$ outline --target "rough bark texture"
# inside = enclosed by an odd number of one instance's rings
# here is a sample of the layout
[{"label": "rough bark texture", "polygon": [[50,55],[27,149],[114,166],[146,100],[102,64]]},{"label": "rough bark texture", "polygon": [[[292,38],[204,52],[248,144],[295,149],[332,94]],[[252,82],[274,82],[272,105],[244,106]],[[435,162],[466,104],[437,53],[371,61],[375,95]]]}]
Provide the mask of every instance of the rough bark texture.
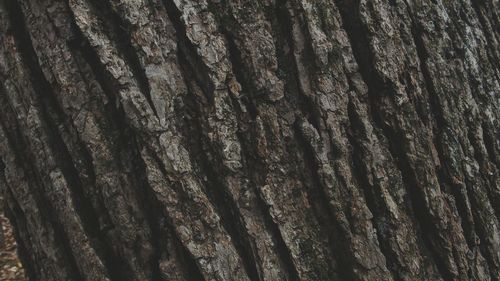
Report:
[{"label": "rough bark texture", "polygon": [[0,184],[10,219],[15,227],[21,258],[31,280],[406,280],[500,280],[500,5],[498,0],[49,0],[0,0]]}]

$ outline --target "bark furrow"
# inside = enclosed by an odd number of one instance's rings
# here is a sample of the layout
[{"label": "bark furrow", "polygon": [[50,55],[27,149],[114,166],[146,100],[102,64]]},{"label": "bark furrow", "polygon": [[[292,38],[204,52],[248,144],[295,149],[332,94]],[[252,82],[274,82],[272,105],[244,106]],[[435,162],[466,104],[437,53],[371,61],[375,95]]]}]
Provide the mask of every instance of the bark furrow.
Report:
[{"label": "bark furrow", "polygon": [[325,280],[500,280],[500,4],[493,0],[424,1],[420,0],[250,0],[230,1],[208,0],[58,0],[34,1],[0,0],[0,189],[19,244],[19,254],[30,280]]}]

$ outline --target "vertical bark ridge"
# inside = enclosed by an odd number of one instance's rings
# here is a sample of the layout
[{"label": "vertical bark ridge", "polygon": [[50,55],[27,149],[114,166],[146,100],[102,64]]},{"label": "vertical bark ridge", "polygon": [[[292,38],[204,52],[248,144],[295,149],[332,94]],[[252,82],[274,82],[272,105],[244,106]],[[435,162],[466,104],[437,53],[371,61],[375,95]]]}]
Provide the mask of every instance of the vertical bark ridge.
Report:
[{"label": "vertical bark ridge", "polygon": [[7,208],[17,230],[23,262],[32,263],[27,272],[36,280],[319,280],[500,280],[500,231],[499,118],[500,66],[498,2],[490,0],[427,1],[417,0],[370,1],[318,0],[201,1],[187,0],[105,0],[30,1],[0,0],[0,190],[8,200]]},{"label": "vertical bark ridge", "polygon": [[[496,111],[494,102],[484,102],[490,99],[487,92],[498,90],[498,83],[492,83],[487,81],[495,81],[494,64],[489,68],[478,70],[477,58],[482,61],[482,65],[486,66],[490,64],[489,59],[479,52],[487,48],[487,43],[469,1],[463,1],[454,5],[444,5],[443,13],[448,13],[454,18],[460,18],[469,15],[464,23],[470,27],[458,26],[456,20],[445,29],[449,39],[444,45],[451,44],[458,54],[465,57],[464,63],[453,67],[457,74],[466,78],[458,83],[453,80],[452,84],[463,89],[465,103],[458,99],[454,102],[449,102],[450,106],[456,106],[456,110],[449,112],[463,112],[462,115],[447,114],[443,116],[447,125],[453,133],[456,137],[448,139],[459,139],[460,143],[466,143],[472,149],[466,149],[452,153],[445,153],[444,163],[452,163],[461,158],[466,165],[462,168],[456,167],[447,170],[448,182],[452,183],[453,188],[462,188],[461,196],[465,202],[459,210],[468,214],[469,229],[473,232],[471,240],[479,239],[487,247],[478,247],[488,263],[495,281],[498,277],[494,272],[498,272],[498,244],[493,237],[498,235],[498,219],[493,208],[495,200],[495,187],[492,191],[491,186],[495,186],[498,179],[498,174],[493,163],[489,162],[480,123],[491,122],[491,113]],[[448,82],[446,76],[428,75],[445,69],[437,63],[431,63],[427,57],[420,57],[425,78],[429,81],[428,85],[442,87]],[[417,24],[423,25],[424,31],[420,31],[420,36],[415,38],[420,53],[430,54],[440,54],[426,48],[429,44],[424,44],[423,37],[430,43],[434,41],[442,41],[443,36],[435,37],[426,28],[421,21]],[[449,94],[450,88],[429,91],[434,95],[439,94],[438,102],[453,96]],[[459,122],[468,126],[460,128],[456,127],[456,119],[467,116],[467,120]],[[475,240],[470,246],[477,252],[477,244]],[[477,30],[473,33],[468,31],[473,28]],[[420,5],[415,5],[414,9],[419,9]],[[443,108],[444,104],[438,104],[439,108]],[[452,53],[448,56],[457,56]],[[480,112],[475,109],[482,108]]]},{"label": "vertical bark ridge", "polygon": [[[390,157],[378,159],[377,155],[388,154],[387,150],[378,139],[371,124],[367,122],[369,114],[365,106],[355,96],[351,96],[349,107],[349,117],[353,128],[350,137],[354,147],[354,168],[365,175],[358,175],[364,188],[365,196],[372,212],[375,216],[374,223],[376,227],[380,245],[388,261],[388,268],[394,272],[396,279],[409,280],[413,278],[432,279],[440,279],[439,275],[424,251],[419,244],[421,240],[419,231],[411,217],[411,211],[405,207],[405,193],[401,194],[404,184],[400,173]],[[404,236],[405,243],[400,243]]]},{"label": "vertical bark ridge", "polygon": [[[263,122],[259,114],[268,114],[274,120],[275,108],[280,108],[283,113],[290,114],[293,110],[290,104],[284,101],[284,82],[277,76],[278,65],[274,43],[270,32],[271,26],[266,20],[263,11],[265,4],[250,1],[246,2],[220,5],[213,3],[208,7],[217,16],[219,30],[225,39],[233,72],[237,80],[242,86],[238,95],[232,98],[234,107],[239,109],[240,114],[247,111],[251,122]],[[259,157],[265,157],[265,146],[259,146]],[[293,124],[282,126],[282,130],[293,131]],[[252,124],[242,124],[240,120],[239,128],[246,128]],[[298,267],[305,267],[304,261],[298,260]],[[248,151],[244,145],[244,138],[239,137],[243,146],[243,151]],[[249,157],[244,157],[245,165]],[[253,40],[259,38],[256,45]],[[270,4],[267,8],[274,8]],[[252,11],[250,18],[248,11]]]},{"label": "vertical bark ridge", "polygon": [[[6,187],[4,187],[12,192],[6,192],[11,194],[14,199],[12,203],[15,207],[17,202],[20,209],[12,208],[11,212],[17,211],[10,214],[14,215],[21,212],[26,219],[26,230],[24,239],[31,241],[33,247],[32,256],[37,265],[33,273],[35,278],[50,278],[51,275],[55,278],[73,278],[76,267],[71,258],[59,261],[56,259],[61,258],[71,253],[64,252],[62,245],[57,245],[55,241],[61,239],[61,234],[56,226],[45,219],[51,215],[51,210],[46,208],[40,209],[39,206],[43,206],[46,199],[42,197],[35,197],[40,192],[35,188],[35,192],[29,191],[29,187],[40,187],[35,176],[31,174],[34,170],[28,165],[28,169],[18,166],[17,163],[28,163],[21,160],[22,153],[15,156],[5,150],[10,148],[12,152],[21,151],[16,149],[23,143],[18,141],[16,146],[12,146],[8,143],[8,139],[12,140],[15,135],[9,134],[6,124],[2,122],[3,130],[0,132],[2,137],[2,157],[7,165],[4,171]],[[52,256],[42,250],[44,245],[52,248]],[[18,184],[18,188],[15,190],[8,189],[12,182]],[[28,186],[27,180],[30,180],[32,186]],[[44,264],[44,260],[49,261]],[[28,238],[33,236],[37,238]],[[24,205],[29,202],[28,206]],[[2,119],[7,117],[4,115]]]},{"label": "vertical bark ridge", "polygon": [[[223,281],[234,270],[237,276],[243,280],[247,279],[239,256],[231,244],[229,237],[220,224],[220,220],[212,205],[202,191],[202,186],[189,160],[188,153],[180,142],[181,138],[174,124],[168,124],[162,125],[153,115],[152,111],[145,107],[141,96],[137,95],[137,88],[132,84],[120,92],[121,100],[132,126],[140,135],[141,139],[148,138],[147,145],[160,156],[156,159],[161,161],[153,167],[148,167],[148,179],[157,195],[160,196],[174,186],[173,194],[183,195],[179,198],[171,200],[161,199],[176,227],[176,231],[191,253],[198,258],[197,262],[207,279],[216,278]],[[72,9],[76,16],[77,23],[92,44],[96,46],[101,61],[112,64],[116,64],[109,55],[108,50],[116,54],[116,50],[105,49],[103,45],[95,44],[102,40],[109,41],[98,27],[96,31],[85,28],[88,23],[98,26],[92,14],[87,13],[86,7],[72,1]],[[151,154],[143,149],[141,153],[143,157],[148,157],[147,163],[152,165],[156,161]],[[208,232],[201,239],[197,239],[195,244],[191,237],[195,231]],[[158,185],[158,179],[153,178],[160,175],[164,184]],[[123,74],[112,73],[116,79],[123,78]],[[194,218],[200,214],[206,215],[195,220]],[[187,204],[190,202],[199,202],[194,205]],[[163,167],[165,173],[161,173],[160,167]],[[168,108],[170,112],[174,108]],[[140,110],[135,109],[138,105]],[[115,68],[109,70],[119,70]]]},{"label": "vertical bark ridge", "polygon": [[[23,70],[17,65],[17,71],[22,71],[27,75],[33,75],[33,86],[43,91],[36,92],[28,88],[27,93],[13,92],[11,98],[15,103],[21,100],[26,104],[30,104],[28,111],[24,113],[26,125],[32,127],[32,133],[29,137],[29,145],[33,148],[38,147],[41,151],[34,154],[39,157],[42,150],[55,151],[53,145],[60,145],[61,153],[55,153],[44,163],[37,158],[36,165],[47,190],[53,190],[49,194],[49,200],[61,199],[61,205],[52,203],[56,213],[57,217],[66,219],[61,223],[69,242],[69,247],[74,250],[79,239],[83,250],[75,254],[75,258],[80,258],[82,263],[78,266],[82,275],[82,269],[86,267],[95,267],[93,274],[89,272],[87,278],[106,279],[107,273],[91,245],[87,233],[80,233],[85,229],[90,230],[88,225],[82,224],[81,218],[85,218],[86,212],[85,198],[75,198],[76,194],[68,189],[68,184],[79,185],[79,179],[71,169],[71,162],[64,150],[64,145],[58,133],[50,112],[54,112],[50,105],[39,103],[50,99],[38,99],[44,96],[44,91],[51,91],[46,86],[44,81],[32,58],[33,52],[23,48],[31,46],[31,42],[25,34],[22,28],[22,21],[23,17],[19,6],[8,6],[12,16],[16,16],[20,19],[18,29],[16,41],[24,60],[32,68]],[[25,79],[24,83],[31,86],[31,81],[21,75],[17,78]],[[61,163],[68,162],[67,169]],[[34,109],[37,104],[41,105],[38,109]],[[12,85],[16,84],[11,81],[7,80]],[[61,170],[57,166],[63,167]],[[23,94],[28,96],[22,97]]]},{"label": "vertical bark ridge", "polygon": [[271,22],[273,26],[273,37],[275,38],[276,52],[278,67],[277,76],[285,82],[285,96],[280,102],[285,105],[289,112],[293,112],[295,107],[295,120],[292,125],[293,135],[296,140],[294,146],[300,147],[297,162],[300,168],[301,178],[308,194],[308,199],[313,207],[313,213],[319,225],[321,232],[326,233],[320,235],[327,238],[331,253],[329,254],[334,274],[330,277],[334,279],[349,280],[350,276],[349,264],[342,255],[343,251],[338,229],[328,209],[329,204],[322,191],[320,181],[316,172],[317,166],[312,158],[313,153],[301,134],[298,128],[298,119],[306,120],[318,129],[317,117],[310,100],[300,93],[300,86],[297,77],[299,77],[293,50],[292,30],[294,21],[290,5],[287,1],[277,1],[272,10],[275,13],[268,13],[267,17]]},{"label": "vertical bark ridge", "polygon": [[[485,38],[487,41],[488,53],[490,62],[496,67],[496,74],[498,78],[500,74],[500,51],[498,43],[500,39],[500,32],[498,32],[498,27],[500,24],[499,20],[498,5],[489,1],[469,1],[473,8],[481,25],[482,32],[485,34]],[[495,33],[495,27],[497,31]]]},{"label": "vertical bark ridge", "polygon": [[[287,273],[270,272],[267,264],[259,259],[268,258],[272,265],[277,264],[276,272],[280,272],[279,261],[273,260],[272,253],[261,251],[271,251],[266,247],[271,247],[274,242],[265,236],[267,231],[264,227],[264,222],[262,218],[251,218],[253,214],[247,211],[248,209],[258,212],[255,208],[255,195],[251,193],[248,179],[238,171],[237,176],[219,165],[223,158],[218,151],[219,143],[203,141],[207,138],[207,132],[210,131],[210,126],[204,122],[211,114],[204,111],[200,106],[204,102],[194,105],[193,120],[203,123],[191,122],[185,124],[195,130],[186,132],[186,136],[195,139],[194,145],[197,149],[189,152],[198,164],[198,171],[207,178],[204,179],[207,193],[216,206],[227,205],[228,209],[218,208],[225,227],[232,236],[240,255],[244,256],[247,270],[253,279],[259,280],[265,276],[274,275],[278,281]],[[192,82],[188,81],[191,98],[200,98],[202,90]],[[248,227],[260,228],[259,233]],[[191,79],[186,71],[185,77],[189,80]],[[246,202],[241,202],[244,195]],[[217,172],[226,174],[222,176]],[[252,196],[254,198],[246,199]]]},{"label": "vertical bark ridge", "polygon": [[[192,268],[188,273],[179,263],[181,259],[183,263],[190,264],[195,262],[193,261],[188,262],[185,258],[189,255],[184,253],[183,246],[176,246],[177,242],[176,238],[172,236],[172,228],[166,224],[159,210],[162,208],[156,197],[148,191],[152,189],[147,180],[147,175],[144,160],[138,155],[133,161],[135,167],[139,170],[138,187],[142,188],[139,192],[144,193],[144,208],[151,226],[152,234],[151,239],[155,249],[155,256],[152,261],[154,268],[158,267],[163,278],[178,280],[200,280],[196,268]],[[80,47],[85,60],[89,63],[96,79],[106,95],[108,100],[106,107],[106,112],[109,112],[110,118],[120,131],[120,137],[123,139],[133,139],[135,145],[127,149],[132,151],[140,147],[137,137],[131,129],[127,121],[126,113],[118,100],[116,105],[118,86],[112,83],[113,79],[105,79],[110,78],[110,74],[106,72],[105,67],[100,63],[98,55],[90,46],[88,42],[79,31],[77,27],[78,36],[74,39],[82,44]],[[170,237],[165,241],[164,237]],[[158,278],[155,274],[153,278]],[[189,276],[194,276],[193,279]]]},{"label": "vertical bark ridge", "polygon": [[[408,98],[398,82],[398,72],[389,73],[382,66],[386,64],[393,64],[396,70],[399,64],[386,58],[387,54],[379,52],[361,54],[360,44],[356,46],[354,41],[353,46],[354,52],[364,76],[366,82],[371,91],[370,95],[377,95],[380,102],[372,103],[372,110],[377,110],[381,121],[391,125],[384,128],[385,133],[389,138],[393,150],[402,161],[400,168],[404,175],[409,181],[409,188],[420,188],[413,191],[415,200],[431,212],[424,212],[419,224],[424,224],[428,220],[436,223],[424,226],[428,229],[426,235],[432,235],[431,241],[436,250],[436,261],[440,260],[445,263],[441,268],[441,272],[446,279],[461,278],[466,278],[468,270],[468,264],[465,256],[467,249],[462,235],[456,236],[457,240],[452,243],[442,238],[443,234],[448,237],[449,229],[455,229],[456,232],[461,233],[461,228],[453,214],[453,209],[446,208],[445,197],[442,193],[433,169],[432,160],[428,158],[432,149],[425,137],[408,139],[413,130],[408,127],[409,122],[414,127],[422,127],[421,123],[415,121],[415,110],[404,100]],[[348,24],[347,30],[351,37],[351,41],[359,40],[359,36],[365,36],[367,29],[363,26],[375,20],[382,21],[388,18],[378,18],[389,11],[384,9],[382,4],[375,7],[375,3],[366,3],[362,1],[351,6],[339,1],[344,22]],[[389,45],[394,43],[390,39],[385,41],[383,36],[390,36],[393,31],[389,24],[378,29],[379,33],[370,36],[382,38],[377,41],[371,41],[376,46],[384,44]],[[397,106],[404,111],[408,119],[403,121],[391,116],[391,109]],[[358,22],[347,16],[346,12],[348,7],[360,10]],[[402,138],[405,149],[401,150],[395,147],[394,143],[397,138]],[[370,43],[371,37],[360,40]],[[410,91],[407,95],[414,95]],[[416,149],[412,154],[408,152]],[[391,100],[393,95],[396,100]],[[396,53],[398,48],[393,49]],[[424,127],[421,132],[425,132]]]},{"label": "vertical bark ridge", "polygon": [[[294,4],[298,14],[295,18],[300,19],[305,23],[294,24],[293,30],[289,33],[294,34],[291,40],[292,49],[295,54],[295,62],[298,72],[302,95],[308,104],[306,116],[309,115],[310,124],[302,128],[305,139],[310,142],[316,155],[317,166],[322,167],[318,172],[325,193],[329,197],[330,207],[342,230],[341,232],[347,248],[343,254],[360,256],[354,253],[361,251],[371,252],[372,256],[364,261],[358,260],[353,256],[349,266],[353,268],[353,278],[370,278],[370,273],[384,279],[390,278],[385,267],[385,262],[379,251],[376,239],[368,225],[368,236],[361,239],[362,233],[356,234],[351,233],[353,226],[346,222],[345,216],[352,215],[352,210],[356,210],[356,219],[349,217],[355,225],[357,219],[363,220],[363,211],[367,215],[366,219],[370,220],[370,214],[363,199],[354,187],[358,184],[350,171],[351,166],[348,159],[350,152],[343,151],[347,140],[343,127],[347,117],[346,97],[336,96],[333,89],[346,89],[345,77],[336,78],[337,70],[333,70],[334,60],[340,57],[335,55],[335,48],[341,44],[330,37],[337,35],[341,38],[341,34],[335,34],[335,26],[331,23],[335,20],[335,16],[327,3],[320,3],[316,6],[301,2]],[[371,250],[357,248],[356,244],[361,242],[371,244]],[[323,17],[317,19],[311,15],[315,9],[321,9]],[[350,206],[341,202],[342,197],[357,201]],[[329,182],[333,173],[339,179],[338,183],[333,185]],[[330,84],[326,81],[339,81],[343,82]],[[319,133],[319,140],[314,140],[314,135]],[[329,157],[334,157],[335,161],[331,164]],[[303,42],[311,42],[310,46],[306,46]],[[345,189],[339,192],[335,190],[341,187]],[[305,32],[299,26],[306,26]],[[304,63],[310,59],[310,66]],[[331,112],[335,112],[338,117],[334,117]],[[374,263],[368,264],[368,259]],[[302,9],[304,16],[299,13]],[[371,269],[366,271],[362,267]],[[312,124],[313,127],[306,128]],[[312,83],[308,84],[309,79]],[[356,268],[357,264],[361,266]]]},{"label": "vertical bark ridge", "polygon": [[[206,62],[206,57],[198,54],[197,47],[188,37],[185,26],[181,19],[181,11],[166,0],[165,5],[176,29],[180,44],[179,49],[179,57],[184,66],[183,75],[189,90],[188,98],[196,108],[191,109],[197,111],[194,116],[189,116],[197,123],[186,123],[187,127],[199,126],[196,133],[189,130],[185,133],[186,141],[194,135],[198,135],[195,147],[200,148],[202,151],[190,151],[191,157],[198,158],[192,163],[202,163],[197,166],[201,175],[206,178],[205,191],[216,207],[223,223],[244,262],[247,271],[253,280],[258,280],[260,275],[272,274],[277,278],[281,278],[279,274],[270,272],[266,265],[259,261],[259,256],[272,259],[271,255],[260,255],[255,252],[260,250],[254,243],[261,243],[262,247],[267,247],[266,242],[258,241],[266,236],[265,229],[252,233],[248,226],[253,223],[257,227],[263,223],[250,217],[251,213],[246,211],[242,204],[252,204],[251,199],[246,202],[242,202],[242,193],[250,194],[248,180],[241,169],[243,165],[242,160],[238,160],[236,155],[228,155],[237,153],[240,142],[236,133],[237,127],[228,90],[210,74],[210,67]],[[232,143],[220,141],[225,135]],[[208,110],[203,110],[203,106],[208,106]],[[261,234],[264,235],[259,238],[255,237]],[[213,132],[209,136],[207,132]],[[252,209],[249,205],[245,207]],[[227,115],[226,119],[222,114]],[[272,243],[268,239],[267,243]],[[270,261],[274,264],[278,262]],[[220,51],[224,51],[223,47]]]},{"label": "vertical bark ridge", "polygon": [[[32,163],[32,156],[23,154],[29,150],[26,147],[24,139],[19,132],[11,127],[18,122],[14,116],[8,113],[10,106],[9,102],[5,100],[2,94],[2,146],[2,157],[8,165],[5,173],[7,188],[13,184],[17,184],[17,188],[12,192],[28,222],[28,235],[31,237],[34,244],[34,255],[40,267],[36,277],[45,278],[49,278],[53,276],[62,280],[69,278],[77,278],[78,272],[75,261],[71,252],[67,251],[67,245],[60,244],[56,244],[56,241],[67,241],[61,228],[56,222],[51,222],[48,218],[54,216],[54,211],[50,203],[48,198],[43,195],[43,190],[41,180],[38,175],[34,174],[36,169]],[[50,247],[53,254],[49,254],[44,251],[44,247]]]},{"label": "vertical bark ridge", "polygon": [[147,182],[145,179],[145,171],[140,169],[142,161],[138,152],[135,152],[137,145],[136,137],[126,123],[126,118],[122,108],[117,106],[113,101],[116,100],[114,86],[106,82],[106,79],[101,79],[107,75],[101,68],[102,66],[96,61],[97,57],[91,50],[84,38],[79,35],[76,40],[80,42],[85,42],[80,47],[85,61],[90,63],[93,79],[96,79],[107,97],[107,104],[105,107],[106,112],[110,120],[112,120],[108,126],[116,130],[116,142],[121,143],[122,151],[113,152],[113,157],[117,159],[122,159],[125,165],[129,175],[137,175],[132,178],[136,196],[139,200],[137,201],[144,214],[151,231],[150,239],[153,250],[152,256],[149,257],[152,268],[152,276],[153,280],[157,280],[159,258],[164,255],[165,250],[157,244],[163,240],[160,237],[156,212],[158,212],[158,206],[154,204],[154,200],[147,191]]},{"label": "vertical bark ridge", "polygon": [[[112,211],[110,211],[111,217],[115,226],[120,226],[118,237],[124,241],[128,240],[130,246],[129,250],[125,250],[125,256],[129,255],[130,267],[129,272],[133,274],[138,273],[138,279],[143,279],[147,273],[141,272],[145,264],[139,265],[135,263],[133,256],[137,256],[145,255],[146,260],[151,247],[146,242],[148,234],[148,229],[143,227],[139,227],[134,220],[142,221],[141,214],[134,210],[134,203],[129,204],[128,211],[124,203],[133,199],[136,195],[130,194],[132,187],[125,183],[130,180],[123,176],[119,176],[117,172],[119,167],[123,170],[124,166],[117,165],[112,163],[111,154],[113,149],[106,149],[106,139],[98,134],[94,135],[95,139],[89,138],[89,134],[101,127],[109,127],[108,124],[96,122],[100,118],[92,116],[85,111],[95,112],[95,110],[91,110],[85,107],[92,107],[92,98],[88,101],[76,99],[68,99],[68,94],[61,94],[59,97],[65,111],[71,115],[76,127],[87,147],[94,153],[93,158],[95,159],[98,187],[102,187],[107,186],[113,188],[114,192],[109,189],[104,189],[103,195],[108,201],[106,203]],[[73,73],[70,69],[75,68],[75,61],[70,61],[69,65],[65,65],[55,56],[53,66],[57,71],[46,69],[50,66],[45,65],[45,73],[56,73],[56,75],[67,75],[56,77],[52,81],[54,89],[66,89],[71,93],[77,94],[79,89],[72,88],[72,79],[76,79],[80,80],[83,78],[74,78],[65,73]],[[132,239],[139,239],[143,241],[138,243],[143,253],[131,253],[135,251]],[[70,56],[69,51],[65,45],[54,45],[53,50],[61,48],[66,56]],[[64,30],[69,28],[66,23],[62,21],[58,21],[59,25],[58,28]],[[96,151],[95,140],[102,143],[101,149]],[[117,190],[119,184],[124,185],[123,193]],[[124,214],[131,211],[136,213],[132,216]],[[37,45],[38,48],[44,48],[44,46]],[[104,173],[109,179],[103,178]],[[59,12],[64,9],[59,6]],[[73,85],[78,85],[78,82],[73,82]],[[97,93],[97,96],[102,96],[102,93]],[[45,28],[51,28],[48,24]],[[68,37],[70,35],[62,33]],[[128,196],[128,200],[123,198]],[[117,257],[112,259],[117,261]]]},{"label": "vertical bark ridge", "polygon": [[[439,159],[439,163],[437,167],[441,182],[445,187],[445,189],[453,195],[457,203],[458,210],[462,218],[462,223],[469,246],[472,246],[476,237],[471,228],[473,224],[472,214],[469,210],[470,203],[466,193],[466,189],[464,185],[454,185],[453,179],[448,176],[444,166],[446,154],[442,148],[441,142],[446,139],[447,129],[438,131],[434,129],[434,141]],[[436,92],[433,80],[426,65],[428,60],[428,56],[423,37],[423,32],[422,27],[415,23],[415,20],[412,16],[411,31],[419,60],[420,70],[423,76],[425,88],[427,90],[429,103],[434,116],[433,121],[435,127],[440,128],[446,128],[450,122],[445,118],[445,114],[440,107],[440,99]],[[408,4],[406,4],[408,9]]]},{"label": "vertical bark ridge", "polygon": [[[159,117],[156,104],[153,100],[153,95],[149,79],[147,74],[143,59],[138,51],[140,47],[137,42],[137,32],[141,29],[137,26],[139,23],[132,20],[142,20],[141,24],[147,24],[143,18],[148,18],[149,12],[145,6],[142,7],[146,13],[143,17],[134,17],[138,11],[129,11],[133,14],[131,19],[127,18],[117,10],[117,5],[125,9],[130,8],[125,5],[127,3],[121,3],[114,1],[88,1],[92,5],[93,9],[98,15],[99,20],[105,24],[106,28],[105,32],[109,38],[116,42],[116,46],[133,75],[133,78],[136,82],[140,90],[154,114],[158,119]],[[132,5],[144,5],[142,0]],[[141,50],[144,52],[148,52],[148,50]]]},{"label": "vertical bark ridge", "polygon": [[[227,60],[226,43],[222,37],[216,33],[217,29],[215,25],[212,29],[205,31],[205,33],[190,29],[186,29],[188,38],[195,47],[198,54],[200,55],[202,63],[209,69],[209,77],[214,85],[213,94],[208,96],[213,96],[215,109],[215,115],[208,118],[209,124],[213,129],[216,132],[213,137],[213,141],[219,142],[219,147],[227,149],[222,152],[223,168],[227,171],[238,171],[241,167],[241,155],[237,155],[241,152],[241,144],[236,133],[237,129],[230,112],[231,102],[229,95],[231,95],[238,99],[240,92],[239,83],[234,80],[234,73],[231,72],[231,63]],[[188,26],[201,20],[212,24],[213,18],[206,3],[201,3],[191,6],[191,3],[180,3],[178,8],[181,12],[181,16],[182,24]],[[214,44],[221,47],[215,53],[215,57],[212,53]],[[191,12],[195,10],[199,10],[200,20]],[[205,40],[210,35],[213,41],[209,41],[205,46]],[[224,117],[222,122],[216,120]],[[303,263],[306,259],[300,259]],[[221,133],[216,133],[222,129]]]},{"label": "vertical bark ridge", "polygon": [[[188,97],[197,99],[202,98],[203,102],[193,101],[199,105],[208,106],[209,110],[202,110],[203,106],[199,106],[197,122],[201,125],[200,132],[204,132],[203,138],[196,138],[200,140],[206,139],[210,141],[198,144],[194,147],[203,147],[208,155],[204,158],[203,153],[195,152],[198,158],[200,172],[206,179],[206,192],[214,203],[217,208],[222,221],[244,263],[247,272],[252,280],[259,280],[265,276],[272,275],[277,281],[282,276],[276,268],[277,273],[271,271],[270,264],[278,265],[278,261],[273,260],[272,254],[266,248],[272,244],[262,225],[262,220],[258,217],[251,218],[253,212],[249,212],[245,209],[254,209],[252,199],[243,199],[243,194],[251,194],[246,176],[241,169],[243,165],[242,160],[238,158],[240,143],[237,134],[237,126],[234,115],[229,90],[216,79],[212,74],[215,70],[207,63],[206,56],[198,53],[197,47],[189,38],[188,31],[181,18],[181,11],[169,1],[164,1],[166,7],[177,31],[180,44],[179,55],[190,67],[183,67],[184,78],[190,93]],[[260,232],[248,228],[253,227],[260,228]],[[191,138],[192,133],[187,132],[186,138]],[[224,52],[224,47],[220,45],[221,49],[217,52]],[[258,258],[269,258],[263,262]],[[221,141],[224,137],[228,141]],[[246,203],[246,208],[241,205]],[[206,132],[212,132],[209,136]],[[263,250],[267,253],[258,252]]]}]

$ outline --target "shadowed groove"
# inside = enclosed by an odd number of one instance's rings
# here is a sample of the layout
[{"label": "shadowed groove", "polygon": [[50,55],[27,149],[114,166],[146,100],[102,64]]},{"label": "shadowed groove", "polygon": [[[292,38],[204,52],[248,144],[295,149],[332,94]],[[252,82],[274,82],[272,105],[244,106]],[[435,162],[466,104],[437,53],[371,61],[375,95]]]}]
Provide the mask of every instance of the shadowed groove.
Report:
[{"label": "shadowed groove", "polygon": [[[401,172],[403,181],[408,190],[416,220],[419,224],[426,247],[432,254],[433,259],[441,275],[446,280],[453,280],[452,275],[433,246],[431,239],[431,235],[435,235],[437,230],[433,225],[429,223],[433,220],[425,210],[427,209],[424,198],[420,191],[415,189],[419,186],[418,181],[414,176],[403,148],[395,142],[402,137],[395,130],[384,123],[379,107],[379,100],[384,93],[391,94],[393,90],[382,77],[379,77],[374,65],[374,56],[371,50],[366,51],[367,46],[370,46],[369,39],[366,35],[367,31],[363,28],[359,11],[360,0],[352,2],[341,0],[335,0],[336,4],[339,10],[342,20],[343,26],[350,40],[354,56],[359,67],[359,70],[368,88],[368,95],[371,115],[374,125],[382,130],[388,141],[389,145],[389,150],[398,168]],[[355,15],[349,14],[354,11]]]},{"label": "shadowed groove", "polygon": [[112,8],[109,0],[88,0],[101,21],[107,26],[109,39],[110,37],[116,42],[116,46],[132,72],[141,92],[144,96],[153,112],[156,117],[160,118],[156,108],[152,100],[150,85],[144,69],[141,65],[139,57],[132,44],[131,34],[131,25],[119,16]]},{"label": "shadowed groove", "polygon": [[[0,130],[0,182],[6,176],[10,216],[14,220],[24,262],[32,279],[84,280],[101,268],[114,280],[150,279],[154,281],[244,280],[269,281],[278,273],[285,273],[281,280],[303,281],[395,279],[400,280],[428,279],[434,281],[497,280],[494,234],[498,233],[498,143],[496,136],[498,67],[495,43],[495,11],[488,12],[492,0],[448,2],[357,0],[249,0],[231,1],[209,0],[104,0],[30,2],[0,0],[0,12],[4,2],[20,10],[5,20],[0,13],[0,28],[14,24],[3,43],[0,79],[8,82],[0,90]],[[43,167],[54,168],[58,179],[48,178],[52,171]]]}]

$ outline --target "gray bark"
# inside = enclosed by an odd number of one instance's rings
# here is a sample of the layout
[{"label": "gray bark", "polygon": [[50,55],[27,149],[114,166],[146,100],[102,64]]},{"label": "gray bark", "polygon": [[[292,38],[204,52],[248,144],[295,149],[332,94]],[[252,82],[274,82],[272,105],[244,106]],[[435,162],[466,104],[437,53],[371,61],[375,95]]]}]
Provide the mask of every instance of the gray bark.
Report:
[{"label": "gray bark", "polygon": [[0,0],[0,184],[8,215],[15,228],[21,259],[31,280],[156,280],[485,280],[500,281],[500,5],[498,0],[388,0],[66,0]]}]

